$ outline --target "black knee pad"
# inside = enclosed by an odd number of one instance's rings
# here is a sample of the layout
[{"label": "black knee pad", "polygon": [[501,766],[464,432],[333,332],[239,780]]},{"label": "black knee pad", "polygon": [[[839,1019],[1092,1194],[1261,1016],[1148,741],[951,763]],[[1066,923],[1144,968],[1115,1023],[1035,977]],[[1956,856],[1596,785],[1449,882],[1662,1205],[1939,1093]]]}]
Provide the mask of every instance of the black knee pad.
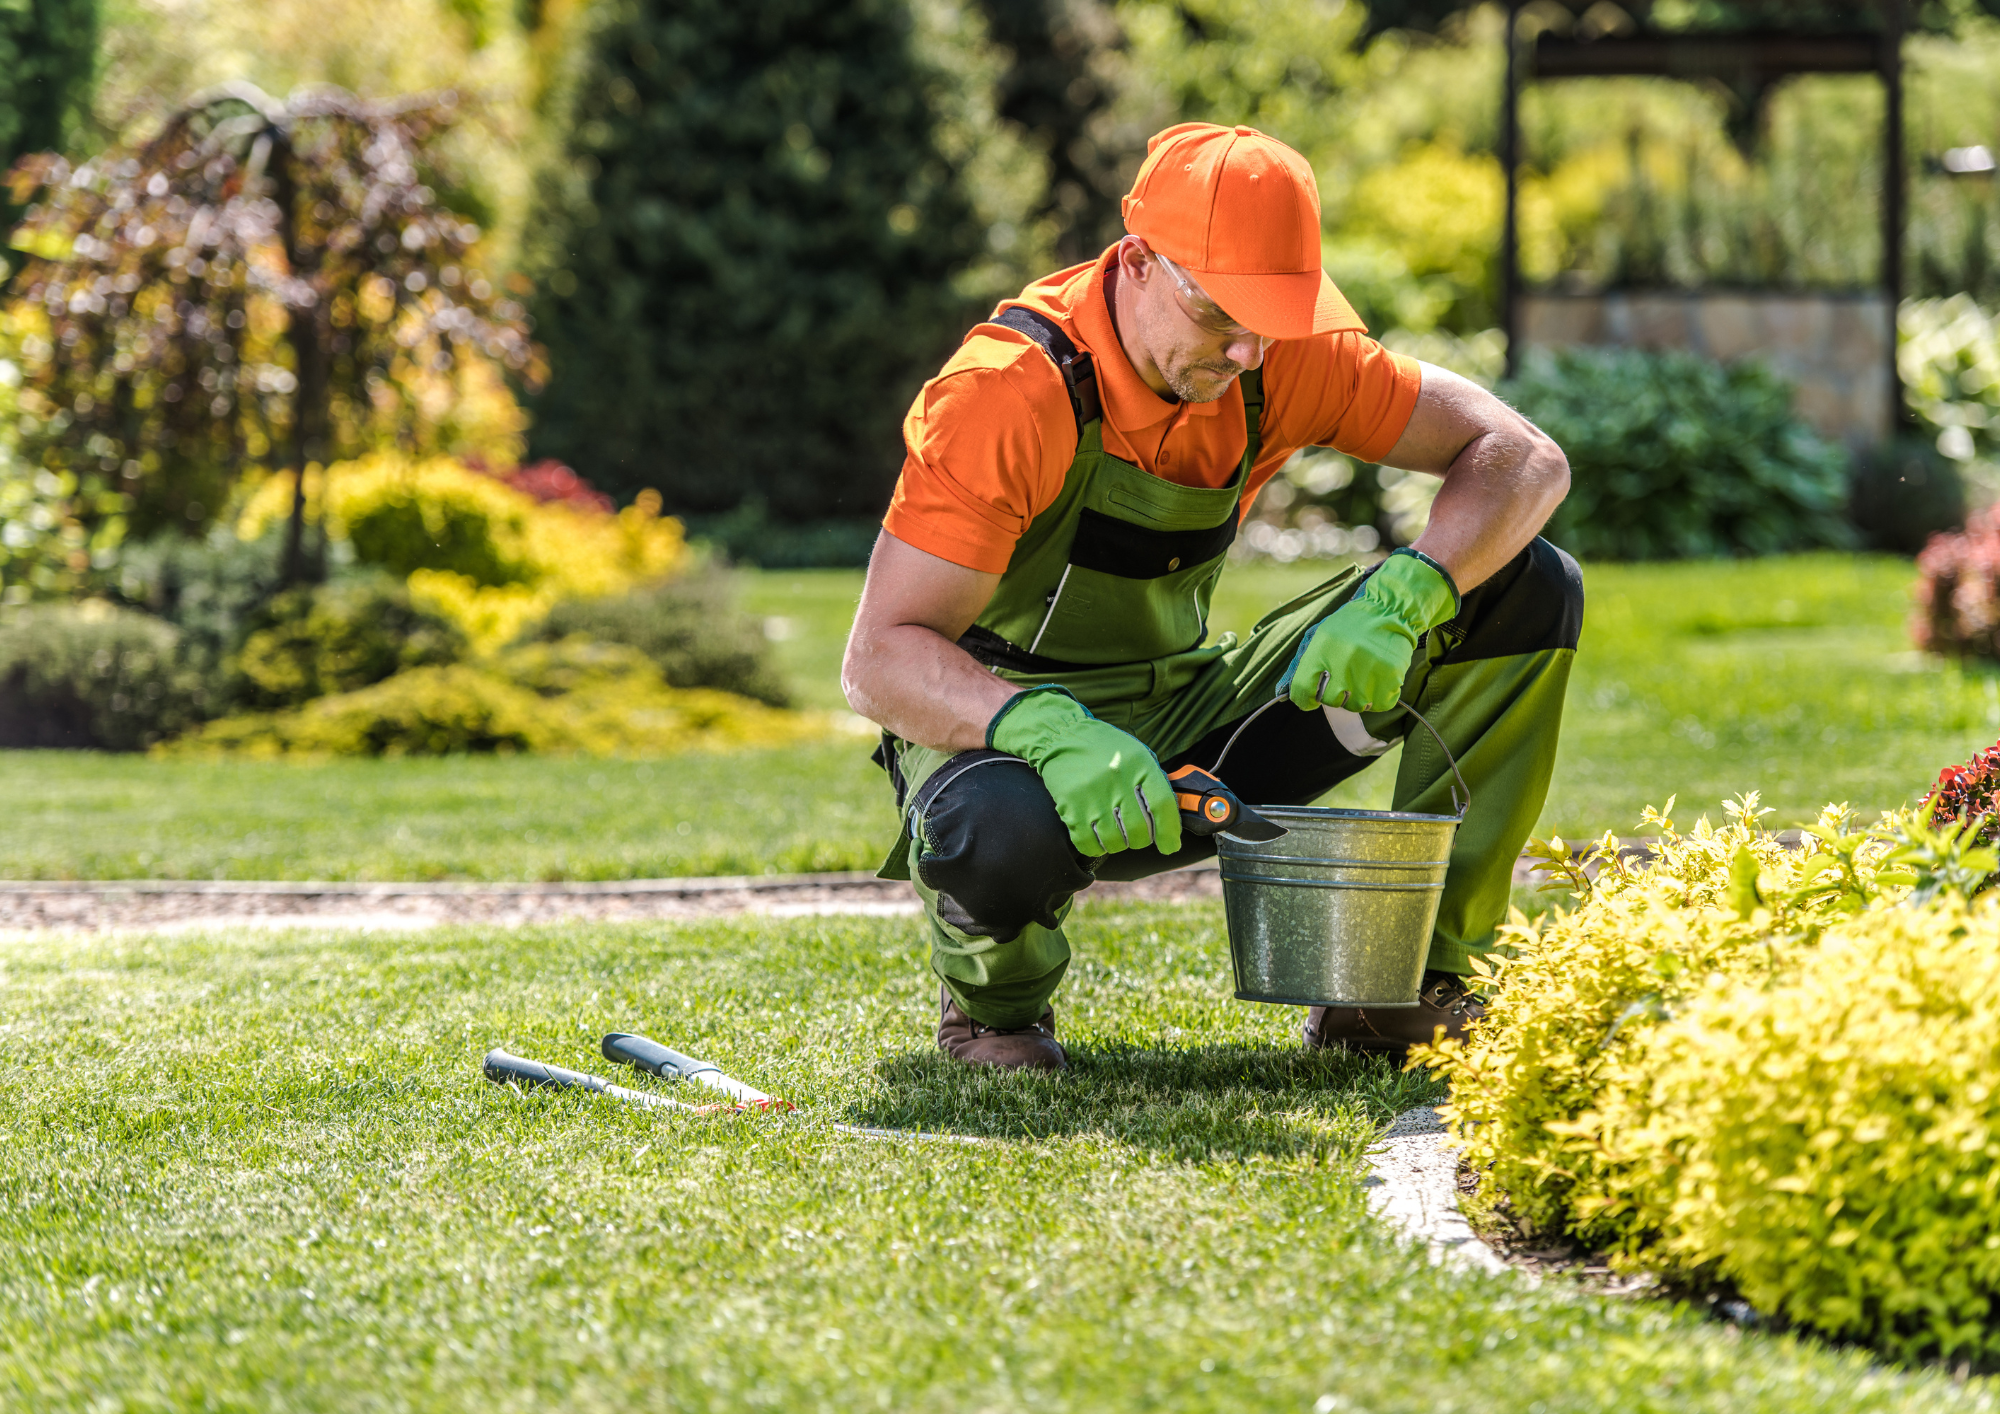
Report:
[{"label": "black knee pad", "polygon": [[915,868],[921,881],[939,894],[938,909],[943,920],[966,933],[1008,942],[1030,923],[1058,927],[1057,909],[1093,881],[1039,775],[1024,760],[992,750],[961,753],[943,764],[919,790],[910,806]]},{"label": "black knee pad", "polygon": [[1465,636],[1449,653],[1449,661],[1460,662],[1577,647],[1583,617],[1584,599],[1580,569],[1572,557],[1543,538],[1539,537],[1490,579],[1465,594],[1455,625]]}]

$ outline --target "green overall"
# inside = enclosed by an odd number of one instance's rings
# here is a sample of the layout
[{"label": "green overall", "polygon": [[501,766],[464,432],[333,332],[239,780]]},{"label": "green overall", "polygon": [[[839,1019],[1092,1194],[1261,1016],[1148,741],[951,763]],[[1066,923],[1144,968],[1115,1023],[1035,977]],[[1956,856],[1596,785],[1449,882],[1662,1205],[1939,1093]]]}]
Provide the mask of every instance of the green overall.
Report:
[{"label": "green overall", "polygon": [[[1077,452],[1056,501],[1035,518],[1018,542],[994,596],[961,643],[1010,683],[1062,685],[1101,719],[1134,735],[1164,761],[1267,702],[1306,632],[1350,597],[1363,571],[1351,567],[1267,615],[1241,642],[1232,633],[1206,644],[1209,605],[1238,524],[1241,500],[1259,449],[1263,392],[1259,370],[1241,376],[1248,442],[1231,482],[1219,489],[1172,484],[1104,451],[1093,385],[1077,398],[1069,345],[1057,330],[1055,347],[1011,309],[1000,321],[1038,338],[1070,382],[1081,425]],[[1488,947],[1508,905],[1513,863],[1542,806],[1551,772],[1573,648],[1558,648],[1462,663],[1437,663],[1456,643],[1451,623],[1425,637],[1413,659],[1403,695],[1428,716],[1456,753],[1475,801],[1457,835],[1427,966],[1464,973],[1471,955]],[[911,879],[927,909],[932,969],[970,1017],[997,1028],[1033,1023],[1061,980],[1071,953],[1063,929],[1030,924],[1008,943],[968,934],[946,922],[909,856],[923,826],[906,813],[900,838],[881,869],[882,877]],[[1450,814],[1447,763],[1426,732],[1407,739],[1395,786],[1394,809]],[[929,777],[956,754],[891,738],[905,810]],[[1400,713],[1362,715],[1369,737],[1388,743],[1406,734],[1409,720]]]}]

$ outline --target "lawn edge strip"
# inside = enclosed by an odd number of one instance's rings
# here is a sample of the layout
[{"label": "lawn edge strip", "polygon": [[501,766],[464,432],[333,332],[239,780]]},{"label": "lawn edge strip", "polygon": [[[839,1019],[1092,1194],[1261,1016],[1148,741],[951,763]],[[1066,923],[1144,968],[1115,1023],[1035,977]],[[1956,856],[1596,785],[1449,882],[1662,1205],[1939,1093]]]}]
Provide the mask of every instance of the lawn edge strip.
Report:
[{"label": "lawn edge strip", "polygon": [[1451,1142],[1444,1121],[1434,1105],[1419,1105],[1397,1114],[1367,1152],[1368,1172],[1363,1180],[1370,1212],[1407,1240],[1426,1247],[1431,1263],[1465,1271],[1518,1276],[1534,1285],[1538,1278],[1513,1267],[1471,1227],[1460,1206],[1457,1187],[1460,1147]]},{"label": "lawn edge strip", "polygon": [[[861,871],[580,882],[446,883],[176,880],[0,881],[0,930],[8,932],[202,926],[300,926],[359,922],[371,927],[469,925],[512,926],[580,920],[610,922],[673,921],[764,912],[801,914],[914,912],[918,905],[910,884]],[[1098,883],[1080,900],[1103,904],[1183,903],[1220,898],[1219,868],[1206,861],[1145,879]]]}]

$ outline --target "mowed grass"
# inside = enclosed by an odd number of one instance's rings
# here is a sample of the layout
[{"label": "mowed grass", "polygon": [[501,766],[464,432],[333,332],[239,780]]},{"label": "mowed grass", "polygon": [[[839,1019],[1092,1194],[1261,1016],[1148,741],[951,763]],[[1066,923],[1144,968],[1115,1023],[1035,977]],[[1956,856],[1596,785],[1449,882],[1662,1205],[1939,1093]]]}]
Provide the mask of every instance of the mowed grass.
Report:
[{"label": "mowed grass", "polygon": [[0,760],[0,877],[31,879],[589,880],[863,869],[877,865],[896,826],[893,802],[865,741],[850,739],[818,745],[730,754],[697,753],[650,761],[484,757],[316,762],[165,761],[76,752],[4,752]]},{"label": "mowed grass", "polygon": [[[794,749],[644,762],[516,758],[316,763],[178,762],[60,752],[0,753],[0,878],[575,879],[873,868],[896,829],[886,778],[866,760],[871,743],[858,737]],[[1846,800],[1868,815],[1912,801],[1939,771],[2000,736],[2000,679],[1990,667],[1961,667],[1914,653],[1905,633],[1913,566],[1895,558],[1817,555],[1753,561],[1585,567],[1587,610],[1552,791],[1539,828],[1571,839],[1636,831],[1642,807],[1677,796],[1683,821],[1739,791],[1760,790],[1781,826],[1811,817],[1825,802]],[[746,573],[744,604],[766,624],[803,706],[841,708],[837,666],[862,579],[857,570]],[[1245,632],[1265,611],[1329,575],[1328,565],[1232,566],[1215,601],[1214,630]],[[1395,751],[1327,797],[1330,804],[1382,809],[1391,802]]]},{"label": "mowed grass", "polygon": [[[1821,554],[1752,560],[1585,567],[1587,619],[1574,671],[1555,778],[1540,828],[1573,837],[1636,830],[1642,807],[1676,796],[1688,819],[1743,790],[1758,790],[1785,825],[1810,817],[1829,801],[1848,801],[1868,814],[1910,803],[1941,769],[2000,737],[2000,676],[1990,666],[1954,664],[1913,651],[1908,634],[1914,566],[1897,557]],[[858,572],[756,575],[750,595],[762,614],[790,614],[794,637],[777,647],[801,683],[816,671],[836,702],[839,650],[861,585]],[[1263,613],[1331,575],[1332,565],[1233,565],[1223,577],[1214,608],[1213,631],[1245,633]],[[1392,753],[1329,797],[1328,803],[1383,809],[1390,803],[1397,754]]]},{"label": "mowed grass", "polygon": [[1962,666],[1915,652],[1908,636],[1914,566],[1893,557],[1825,554],[1738,562],[1585,567],[1586,624],[1572,682],[1554,785],[1542,825],[1573,838],[1613,828],[1629,834],[1641,807],[1679,795],[1677,815],[1688,821],[1739,791],[1758,789],[1783,825],[1809,819],[1825,803],[1847,801],[1868,814],[1909,803],[1930,787],[1942,767],[1965,759],[2000,736],[2000,679],[1991,665]]},{"label": "mowed grass", "polygon": [[[938,1059],[928,1041],[932,998],[909,919],[836,918],[373,935],[303,931],[16,939],[0,951],[0,1408],[40,1411],[907,1410],[1422,1412],[1953,1410],[1992,1408],[1985,1382],[1873,1368],[1862,1353],[1737,1331],[1669,1307],[1447,1272],[1367,1218],[1358,1162],[1381,1121],[1432,1092],[1376,1061],[1304,1056],[1295,1042],[1296,1011],[1230,1002],[1218,910],[1085,908],[1060,1019],[1077,1064],[1066,1078],[973,1074]],[[576,1094],[514,1094],[477,1076],[488,1046],[600,1071],[596,1041],[607,1028],[643,1031],[806,1105],[794,1117],[663,1116]],[[937,1128],[991,1139],[980,1146],[845,1137],[831,1122]]]}]

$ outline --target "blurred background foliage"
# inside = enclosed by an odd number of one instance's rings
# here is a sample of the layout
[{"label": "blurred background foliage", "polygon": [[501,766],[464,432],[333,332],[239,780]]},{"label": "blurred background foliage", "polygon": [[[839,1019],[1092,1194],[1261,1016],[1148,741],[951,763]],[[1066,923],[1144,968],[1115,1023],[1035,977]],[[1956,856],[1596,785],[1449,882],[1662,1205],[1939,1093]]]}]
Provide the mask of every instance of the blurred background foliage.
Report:
[{"label": "blurred background foliage", "polygon": [[[99,0],[38,0],[34,3],[12,3],[0,9],[0,171],[24,154],[60,149],[73,143],[86,125],[92,77],[97,61]],[[11,225],[20,213],[0,194],[0,224]]]},{"label": "blurred background foliage", "polygon": [[[1153,131],[1185,118],[1254,123],[1305,152],[1322,185],[1325,263],[1385,344],[1496,387],[1506,359],[1498,324],[1500,9],[1427,0],[674,0],[40,0],[0,9],[0,159],[49,150],[102,174],[154,142],[193,93],[234,80],[278,96],[330,85],[379,102],[450,91],[450,113],[423,157],[422,199],[460,224],[454,263],[522,310],[537,347],[527,364],[469,360],[447,377],[415,346],[378,416],[346,417],[303,459],[287,437],[248,438],[231,468],[189,467],[164,517],[55,429],[59,323],[24,306],[24,269],[46,267],[75,299],[115,298],[124,251],[89,251],[29,219],[0,260],[0,604],[94,603],[160,620],[132,671],[166,684],[192,664],[203,693],[81,685],[129,706],[69,713],[140,741],[131,700],[171,702],[173,721],[294,701],[280,679],[340,689],[402,658],[352,635],[370,613],[422,637],[426,672],[581,635],[640,655],[576,679],[607,682],[643,659],[669,687],[725,687],[770,705],[785,695],[681,535],[740,560],[780,567],[859,562],[901,460],[899,419],[919,384],[991,304],[1045,271],[1090,259],[1120,233],[1118,205]],[[1642,354],[1531,367],[1501,391],[1563,431],[1581,473],[1630,494],[1578,498],[1560,531],[1596,555],[1729,554],[1856,539],[1904,550],[2000,487],[2000,180],[1947,176],[1937,159],[1947,148],[2000,147],[2000,21],[1990,0],[1934,0],[1907,41],[1910,204],[1900,351],[1916,423],[1910,438],[1855,459],[1804,434],[1765,375]],[[1721,87],[1629,79],[1531,84],[1524,93],[1520,262],[1530,283],[1558,290],[1735,286],[1852,289],[1877,277],[1881,92],[1865,76],[1785,81],[1757,113]],[[1421,532],[1436,481],[1313,451],[1298,458],[1261,498],[1238,553],[1281,559],[1369,554]],[[518,550],[563,517],[622,535],[600,492],[673,539],[675,561],[601,585]],[[313,584],[286,594],[275,516],[303,460],[375,497],[367,516],[312,512]],[[1691,492],[1708,457],[1750,457],[1757,505],[1702,501],[1671,527],[1632,517],[1632,505]],[[238,351],[274,387],[298,369],[285,340],[255,324]],[[1687,24],[1756,14],[1661,0],[1652,17]],[[1614,24],[1537,0],[1530,27]],[[23,630],[17,666],[54,632],[40,619]],[[99,615],[91,632],[125,642],[125,621]],[[398,712],[461,679],[433,676]],[[1628,454],[1637,442],[1680,450],[1651,462]],[[1621,398],[1616,418],[1578,400]]]},{"label": "blurred background foliage", "polygon": [[[1502,184],[1496,153],[1502,17],[1498,8],[1376,0],[855,0],[758,6],[630,0],[384,0],[332,8],[291,0],[72,0],[46,28],[96,59],[42,94],[33,132],[79,154],[150,137],[171,107],[203,84],[244,77],[274,93],[325,82],[377,97],[451,86],[463,97],[438,196],[481,227],[480,263],[527,290],[552,377],[530,401],[529,454],[557,458],[623,501],[650,485],[700,533],[739,555],[787,564],[853,560],[898,466],[897,422],[916,386],[978,314],[1037,274],[1093,255],[1120,232],[1117,205],[1152,131],[1185,117],[1257,124],[1307,153],[1322,183],[1328,268],[1385,341],[1491,380]],[[1880,85],[1864,75],[1783,82],[1747,134],[1740,103],[1722,87],[1617,79],[1530,84],[1523,100],[1522,267],[1529,281],[1567,289],[1735,284],[1844,288],[1871,283],[1878,266]],[[1978,0],[1925,5],[1906,48],[1912,181],[1906,289],[1916,299],[1967,295],[1982,309],[2000,305],[2000,182],[1947,178],[1934,159],[1949,147],[2000,143],[2000,21]],[[1571,12],[1548,2],[1529,8],[1530,27],[1571,28]]]},{"label": "blurred background foliage", "polygon": [[542,290],[534,310],[553,376],[532,403],[536,452],[564,460],[621,500],[653,486],[682,514],[727,513],[753,488],[779,521],[868,517],[886,502],[899,460],[892,454],[909,397],[978,313],[953,281],[976,257],[982,234],[935,119],[947,75],[920,57],[913,15],[898,1],[686,0],[672,6],[605,0],[588,29],[560,165],[546,172],[527,260]]}]

